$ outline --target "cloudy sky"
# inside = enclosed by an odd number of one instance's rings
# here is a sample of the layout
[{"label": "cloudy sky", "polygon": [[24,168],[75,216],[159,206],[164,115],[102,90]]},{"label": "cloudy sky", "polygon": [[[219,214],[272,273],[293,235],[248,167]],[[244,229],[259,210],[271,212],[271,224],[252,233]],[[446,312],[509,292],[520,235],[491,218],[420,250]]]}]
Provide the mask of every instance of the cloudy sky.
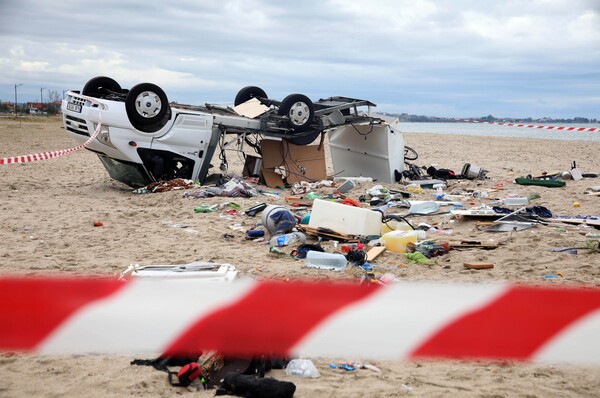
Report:
[{"label": "cloudy sky", "polygon": [[15,84],[24,84],[18,87],[18,102],[39,101],[41,88],[45,99],[49,90],[81,89],[87,80],[98,75],[112,76],[124,89],[145,81],[161,85],[171,101],[193,104],[232,102],[239,88],[249,85],[261,86],[271,98],[280,99],[295,91],[316,99],[336,95],[368,99],[378,104],[379,111],[455,117],[476,117],[491,114],[497,117],[577,117],[600,118],[600,0],[466,0],[444,1],[410,0],[306,0],[301,2],[266,0],[176,0],[171,2],[114,0],[90,1],[0,0],[0,101],[14,101]]}]

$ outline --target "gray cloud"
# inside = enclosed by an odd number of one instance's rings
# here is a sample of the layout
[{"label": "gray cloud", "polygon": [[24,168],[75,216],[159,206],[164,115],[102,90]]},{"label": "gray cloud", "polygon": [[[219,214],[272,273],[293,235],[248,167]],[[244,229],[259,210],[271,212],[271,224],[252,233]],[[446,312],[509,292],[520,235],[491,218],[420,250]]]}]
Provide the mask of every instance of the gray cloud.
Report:
[{"label": "gray cloud", "polygon": [[0,1],[0,101],[12,100],[14,83],[22,83],[18,96],[24,100],[38,100],[41,86],[60,91],[80,87],[94,75],[109,75],[126,87],[148,80],[162,86],[171,100],[190,103],[231,102],[238,89],[246,85],[261,85],[273,98],[281,98],[292,92],[302,92],[315,99],[333,94],[366,98],[378,103],[380,110],[450,116],[503,116],[600,117],[600,13],[596,2],[579,0],[487,1],[464,0],[451,2],[378,0],[367,2],[348,0],[312,1],[293,3],[261,0],[212,2],[208,1],[176,1],[166,5],[136,1],[104,1],[100,3],[84,3],[72,0],[58,2]]}]

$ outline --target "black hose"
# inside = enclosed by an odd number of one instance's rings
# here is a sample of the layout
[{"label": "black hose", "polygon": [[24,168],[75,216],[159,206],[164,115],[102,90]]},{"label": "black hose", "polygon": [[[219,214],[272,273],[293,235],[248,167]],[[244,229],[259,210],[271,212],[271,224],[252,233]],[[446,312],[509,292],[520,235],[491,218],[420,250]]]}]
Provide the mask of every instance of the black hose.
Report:
[{"label": "black hose", "polygon": [[390,214],[388,215],[382,215],[382,223],[386,224],[389,228],[389,226],[386,222],[393,220],[398,221],[402,221],[409,225],[411,229],[415,230],[415,227],[403,216],[402,216],[395,214]]}]

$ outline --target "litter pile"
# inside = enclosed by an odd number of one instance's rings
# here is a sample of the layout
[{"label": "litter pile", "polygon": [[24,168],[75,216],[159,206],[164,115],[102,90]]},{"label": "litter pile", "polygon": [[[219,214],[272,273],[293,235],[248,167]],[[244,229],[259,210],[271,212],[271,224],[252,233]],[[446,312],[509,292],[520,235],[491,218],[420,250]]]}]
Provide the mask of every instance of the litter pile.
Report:
[{"label": "litter pile", "polygon": [[[478,250],[493,250],[511,243],[511,239],[501,239],[503,233],[510,236],[532,228],[575,228],[585,239],[575,239],[569,246],[553,249],[556,253],[596,255],[600,249],[599,239],[600,217],[596,215],[558,215],[545,205],[543,189],[564,187],[568,179],[577,180],[598,177],[593,173],[581,173],[573,162],[570,171],[506,180],[490,177],[490,171],[473,164],[465,164],[460,173],[432,166],[422,167],[407,163],[407,167],[393,184],[378,184],[364,177],[301,181],[278,188],[259,189],[258,180],[232,176],[222,179],[213,187],[186,186],[184,197],[193,200],[218,197],[228,198],[220,204],[196,203],[190,206],[195,213],[219,212],[225,215],[242,218],[246,221],[229,227],[234,231],[223,236],[229,241],[238,241],[240,245],[262,245],[265,255],[320,273],[355,279],[358,284],[390,284],[398,280],[401,267],[450,268],[445,258],[456,252]],[[237,359],[221,358],[215,353],[209,353],[210,362],[205,356],[185,363],[179,362],[179,372],[169,370],[164,358],[148,361],[139,361],[134,364],[148,364],[167,372],[172,384],[193,388],[216,388],[222,393],[246,396],[293,396],[295,384],[264,377],[264,373],[277,365],[286,370],[286,375],[317,379],[321,373],[309,359],[255,358],[241,367]],[[242,275],[235,265],[203,262],[179,265],[130,266],[120,277],[182,277],[225,282],[230,282]],[[492,272],[503,265],[490,261],[476,261],[464,258],[461,271],[474,274]],[[484,238],[475,239],[457,236],[451,227],[460,223],[471,223]],[[365,369],[381,372],[375,365],[349,361],[330,364],[329,368],[350,371]],[[235,197],[259,199],[257,204],[246,208],[235,202]],[[519,192],[519,185],[536,185],[540,192],[524,194]],[[598,197],[600,186],[591,186],[585,194]],[[236,364],[236,371],[224,372],[231,364]],[[137,192],[159,192],[151,187]],[[176,182],[173,189],[181,189],[182,183]],[[460,261],[462,255],[456,254],[453,261]],[[487,188],[477,182],[488,180]]]}]

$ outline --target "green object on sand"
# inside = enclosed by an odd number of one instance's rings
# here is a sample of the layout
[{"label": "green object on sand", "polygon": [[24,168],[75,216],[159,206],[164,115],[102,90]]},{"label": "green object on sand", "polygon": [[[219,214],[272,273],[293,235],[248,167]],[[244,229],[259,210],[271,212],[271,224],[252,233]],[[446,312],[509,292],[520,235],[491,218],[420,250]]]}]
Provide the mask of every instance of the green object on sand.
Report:
[{"label": "green object on sand", "polygon": [[404,255],[409,261],[410,259],[410,263],[415,263],[419,264],[430,265],[434,264],[434,261],[431,260],[426,257],[423,253],[419,252],[413,252],[411,253],[404,253]]},{"label": "green object on sand", "polygon": [[197,213],[207,213],[214,212],[216,207],[215,205],[211,205],[203,204],[199,206],[194,208],[194,211]]},{"label": "green object on sand", "polygon": [[565,181],[553,180],[548,180],[528,178],[524,178],[515,178],[515,182],[520,185],[533,185],[547,187],[562,187],[566,185]]}]

